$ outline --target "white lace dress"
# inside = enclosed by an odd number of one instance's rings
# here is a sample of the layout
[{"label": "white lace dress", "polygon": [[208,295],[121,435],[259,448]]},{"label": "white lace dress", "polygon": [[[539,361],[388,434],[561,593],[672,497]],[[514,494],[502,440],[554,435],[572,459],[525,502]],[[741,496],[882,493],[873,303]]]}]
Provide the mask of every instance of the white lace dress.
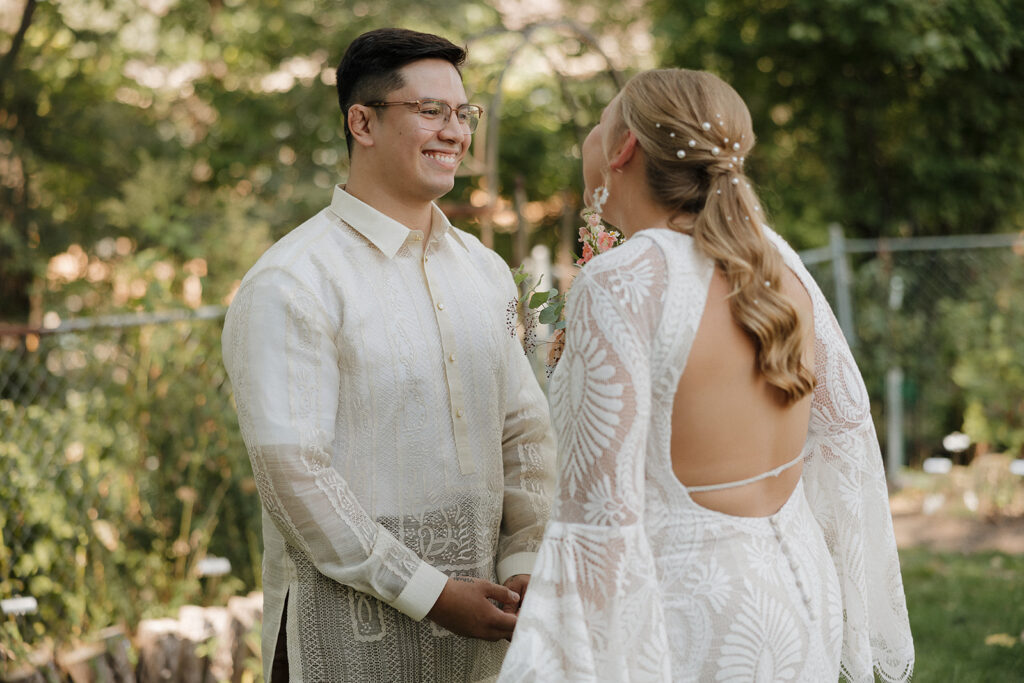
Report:
[{"label": "white lace dress", "polygon": [[792,249],[773,232],[772,238],[813,299],[816,341],[815,390],[808,438],[802,452],[803,474],[790,499],[773,515],[761,518],[736,517],[697,506],[672,471],[669,448],[673,397],[698,327],[714,265],[696,251],[691,237],[666,230],[645,230],[624,245],[589,262],[573,285],[569,300],[566,350],[552,379],[550,397],[560,453],[559,483],[554,507],[500,681],[836,681],[841,673],[852,681],[905,681],[911,677],[914,654],[881,460],[862,378],[826,300]]}]

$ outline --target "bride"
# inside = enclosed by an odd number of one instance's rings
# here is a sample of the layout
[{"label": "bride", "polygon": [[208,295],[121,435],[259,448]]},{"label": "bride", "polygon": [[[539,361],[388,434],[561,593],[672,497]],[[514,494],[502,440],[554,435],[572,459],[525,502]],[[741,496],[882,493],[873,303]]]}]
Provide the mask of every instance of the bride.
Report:
[{"label": "bride", "polygon": [[583,145],[584,180],[595,209],[631,239],[585,265],[568,295],[566,348],[551,381],[552,414],[558,435],[561,464],[554,507],[500,681],[810,681],[906,681],[911,677],[914,654],[879,449],[863,381],[827,302],[794,251],[768,227],[743,165],[755,142],[749,112],[736,91],[711,73],[660,69],[638,75],[610,102]]}]

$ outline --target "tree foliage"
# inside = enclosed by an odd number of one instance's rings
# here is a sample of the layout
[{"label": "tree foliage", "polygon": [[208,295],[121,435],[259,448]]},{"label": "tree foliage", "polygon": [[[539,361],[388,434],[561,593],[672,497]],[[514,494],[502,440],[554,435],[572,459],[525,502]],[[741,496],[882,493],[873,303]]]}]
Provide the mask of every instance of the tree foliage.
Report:
[{"label": "tree foliage", "polygon": [[654,28],[665,64],[711,70],[733,84],[749,105],[760,142],[751,159],[752,174],[770,191],[767,201],[781,229],[805,244],[824,240],[820,225],[839,221],[852,235],[870,237],[1013,231],[1024,228],[1024,128],[1020,125],[1024,102],[1024,4],[1010,0],[881,1],[823,0],[709,0],[705,3],[654,0]]}]

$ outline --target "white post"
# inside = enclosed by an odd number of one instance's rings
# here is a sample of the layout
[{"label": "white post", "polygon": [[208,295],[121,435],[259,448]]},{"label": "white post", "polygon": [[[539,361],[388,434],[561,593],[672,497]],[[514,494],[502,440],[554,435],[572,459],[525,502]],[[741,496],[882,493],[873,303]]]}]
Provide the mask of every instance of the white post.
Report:
[{"label": "white post", "polygon": [[902,390],[904,375],[902,367],[891,367],[887,370],[886,379],[886,397],[885,402],[887,443],[886,456],[886,472],[890,483],[894,483],[899,476],[904,462],[904,448]]},{"label": "white post", "polygon": [[[886,386],[885,403],[887,444],[886,453],[886,472],[890,483],[895,483],[899,477],[901,468],[905,462],[904,451],[903,414],[902,391],[904,376],[902,368],[893,364],[886,372]],[[889,308],[892,315],[897,315],[902,305],[904,290],[904,283],[901,275],[895,275],[890,279],[889,298]]]},{"label": "white post", "polygon": [[852,303],[850,290],[851,286],[851,279],[845,251],[845,240],[841,226],[836,223],[829,225],[830,242],[836,291],[837,319],[851,349],[856,346]]}]

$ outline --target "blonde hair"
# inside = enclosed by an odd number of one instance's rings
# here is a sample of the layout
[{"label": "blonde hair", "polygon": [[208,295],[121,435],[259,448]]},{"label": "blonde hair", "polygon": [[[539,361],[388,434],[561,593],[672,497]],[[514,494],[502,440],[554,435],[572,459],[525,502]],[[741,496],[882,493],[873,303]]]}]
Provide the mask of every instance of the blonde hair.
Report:
[{"label": "blonde hair", "polygon": [[619,120],[634,133],[645,155],[647,180],[656,202],[674,212],[673,222],[687,214],[695,215],[692,232],[697,248],[720,267],[730,287],[729,303],[732,317],[755,343],[757,367],[768,383],[780,390],[789,404],[812,392],[815,376],[802,362],[804,323],[792,301],[780,291],[784,261],[762,229],[763,215],[756,195],[743,171],[743,162],[755,142],[749,111],[735,89],[711,73],[679,69],[662,69],[640,73],[626,84],[619,99]]}]

